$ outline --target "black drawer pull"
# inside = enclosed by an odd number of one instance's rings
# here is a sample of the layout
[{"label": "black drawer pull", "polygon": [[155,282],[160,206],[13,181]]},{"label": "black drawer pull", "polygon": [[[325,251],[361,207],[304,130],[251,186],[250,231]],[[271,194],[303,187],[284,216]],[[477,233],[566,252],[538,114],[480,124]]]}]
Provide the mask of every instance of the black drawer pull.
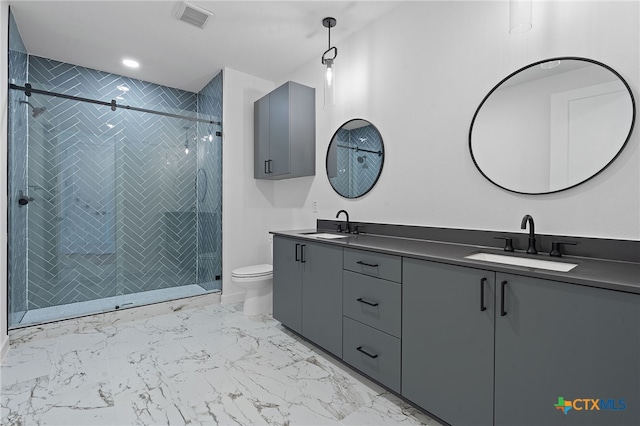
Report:
[{"label": "black drawer pull", "polygon": [[363,266],[373,267],[377,267],[380,265],[376,264],[372,264],[361,261],[357,261],[356,263]]},{"label": "black drawer pull", "polygon": [[507,281],[502,281],[501,286],[501,316],[506,316],[507,314],[506,310],[505,309],[505,288],[508,283]]},{"label": "black drawer pull", "polygon": [[295,246],[295,261],[300,261],[299,254],[299,253],[298,249],[300,248],[300,244],[298,242]]},{"label": "black drawer pull", "polygon": [[268,160],[265,160],[264,163],[264,173],[267,174],[268,174],[267,163],[268,165]]},{"label": "black drawer pull", "polygon": [[362,346],[359,347],[355,349],[373,359],[377,358],[379,356],[376,354],[372,354],[362,349]]},{"label": "black drawer pull", "polygon": [[302,263],[306,263],[305,249],[306,245],[304,244],[301,245],[300,256],[300,262]]},{"label": "black drawer pull", "polygon": [[484,297],[485,283],[487,280],[486,278],[482,278],[481,281],[480,303],[480,310],[482,311],[486,311],[487,308],[486,307],[484,304]]},{"label": "black drawer pull", "polygon": [[364,298],[358,298],[357,301],[361,303],[363,303],[367,305],[372,306],[374,307],[379,305],[380,304],[376,302],[376,303],[369,302],[365,300],[362,299]]}]

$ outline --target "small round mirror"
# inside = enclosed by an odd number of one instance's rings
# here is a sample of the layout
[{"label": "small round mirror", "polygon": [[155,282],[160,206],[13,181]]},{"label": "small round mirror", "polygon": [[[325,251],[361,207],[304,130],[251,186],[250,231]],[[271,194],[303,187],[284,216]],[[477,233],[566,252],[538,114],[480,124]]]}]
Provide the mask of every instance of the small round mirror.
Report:
[{"label": "small round mirror", "polygon": [[472,121],[469,136],[469,145],[472,158],[479,171],[491,182],[509,191],[528,194],[546,194],[568,189],[587,181],[605,169],[620,153],[628,141],[633,129],[635,118],[635,101],[627,82],[613,69],[597,61],[574,57],[560,57],[533,63],[511,74],[495,86],[480,104]]},{"label": "small round mirror", "polygon": [[381,174],[384,161],[384,147],[381,135],[375,126],[365,119],[352,119],[343,124],[334,134],[328,148],[326,160],[326,170],[329,181],[334,190],[340,195],[346,198],[358,198],[369,192],[375,185]]}]

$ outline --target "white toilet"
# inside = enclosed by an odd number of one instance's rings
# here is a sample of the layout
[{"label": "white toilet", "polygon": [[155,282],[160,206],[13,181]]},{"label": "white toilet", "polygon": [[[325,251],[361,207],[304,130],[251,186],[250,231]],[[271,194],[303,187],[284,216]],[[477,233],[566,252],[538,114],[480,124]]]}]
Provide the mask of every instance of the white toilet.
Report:
[{"label": "white toilet", "polygon": [[273,272],[273,268],[271,264],[261,264],[238,268],[232,271],[232,281],[239,287],[245,290],[243,313],[247,316],[253,316],[267,314],[271,314],[273,302],[272,300],[273,288],[272,284]]}]

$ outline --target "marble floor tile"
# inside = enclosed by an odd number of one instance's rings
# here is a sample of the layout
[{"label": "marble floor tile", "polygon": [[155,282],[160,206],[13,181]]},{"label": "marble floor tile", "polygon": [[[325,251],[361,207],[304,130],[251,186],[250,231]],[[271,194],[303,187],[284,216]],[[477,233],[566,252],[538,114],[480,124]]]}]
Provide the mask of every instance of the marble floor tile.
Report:
[{"label": "marble floor tile", "polygon": [[99,327],[74,324],[64,333],[35,338],[26,332],[18,342],[14,342],[5,363],[0,369],[2,400],[1,425],[183,425],[187,424],[218,425],[440,425],[400,399],[282,327],[279,323],[269,316],[246,318],[239,306],[213,304],[205,306],[186,306],[166,314],[119,321],[104,321]]}]

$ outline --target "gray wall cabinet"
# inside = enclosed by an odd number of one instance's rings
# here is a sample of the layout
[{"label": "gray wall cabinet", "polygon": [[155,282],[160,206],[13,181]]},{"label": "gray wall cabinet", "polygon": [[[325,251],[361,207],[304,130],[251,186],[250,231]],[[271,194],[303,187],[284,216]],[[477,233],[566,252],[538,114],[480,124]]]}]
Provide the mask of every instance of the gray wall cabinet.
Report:
[{"label": "gray wall cabinet", "polygon": [[[631,294],[532,278],[498,273],[496,277],[497,294],[495,348],[495,426],[536,425],[640,425],[640,392],[638,379],[640,375],[640,296]],[[576,405],[565,414],[554,407],[560,397]],[[503,283],[505,292],[503,317],[500,301]],[[597,405],[584,399],[600,401]]]},{"label": "gray wall cabinet", "polygon": [[473,426],[489,425],[493,424],[494,348],[494,272],[473,269],[404,258],[403,262],[402,349],[402,395],[442,419],[456,426],[468,425]]},{"label": "gray wall cabinet", "polygon": [[272,180],[315,175],[315,89],[293,82],[287,82],[254,103],[254,178]]},{"label": "gray wall cabinet", "polygon": [[275,319],[338,357],[342,357],[342,272],[343,248],[324,244],[284,238],[274,236],[273,315]]}]

